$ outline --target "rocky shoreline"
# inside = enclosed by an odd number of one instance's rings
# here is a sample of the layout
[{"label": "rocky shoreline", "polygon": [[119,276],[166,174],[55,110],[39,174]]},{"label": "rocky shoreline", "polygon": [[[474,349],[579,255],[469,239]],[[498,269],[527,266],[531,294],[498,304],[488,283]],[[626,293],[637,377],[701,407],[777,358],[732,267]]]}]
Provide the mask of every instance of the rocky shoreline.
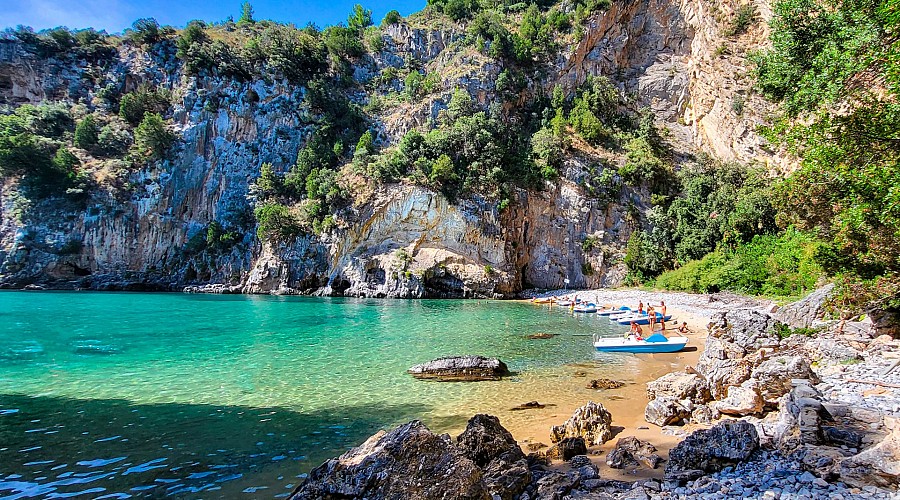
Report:
[{"label": "rocky shoreline", "polygon": [[[504,499],[567,498],[898,498],[897,488],[900,483],[900,375],[897,352],[899,341],[878,332],[871,322],[822,321],[822,303],[831,289],[822,290],[799,302],[779,309],[772,304],[736,296],[717,297],[664,294],[669,307],[710,317],[707,342],[696,364],[648,383],[645,419],[668,433],[685,437],[663,461],[652,444],[623,434],[601,402],[587,402],[565,422],[548,430],[553,447],[526,455],[496,417],[476,414],[459,437],[433,434],[418,420],[372,437],[366,443],[314,469],[294,493],[293,498],[351,497],[380,498],[500,498]],[[622,482],[602,477],[589,456],[600,453],[599,446],[617,437],[616,447],[604,457],[608,466],[630,469],[664,467],[664,478]],[[594,301],[622,303],[632,298],[628,292],[592,291]],[[635,297],[657,301],[651,294],[634,290]]]}]

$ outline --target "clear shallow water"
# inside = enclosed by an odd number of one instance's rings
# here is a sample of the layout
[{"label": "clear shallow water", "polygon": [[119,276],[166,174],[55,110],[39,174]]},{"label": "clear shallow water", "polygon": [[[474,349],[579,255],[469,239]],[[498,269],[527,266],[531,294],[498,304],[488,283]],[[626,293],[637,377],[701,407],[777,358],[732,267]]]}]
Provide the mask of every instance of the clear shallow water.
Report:
[{"label": "clear shallow water", "polygon": [[[240,495],[269,498],[288,494],[304,472],[361,441],[379,429],[420,417],[435,431],[458,430],[469,416],[525,385],[559,376],[559,368],[568,363],[633,364],[622,357],[602,358],[591,349],[589,334],[621,331],[595,315],[575,316],[522,303],[483,301],[393,301],[256,296],[58,292],[4,292],[0,294],[0,497],[50,497],[80,494],[85,498],[118,498],[175,495],[210,498]],[[477,354],[501,357],[518,375],[499,383],[455,384],[417,381],[404,372],[410,366],[442,355]],[[549,340],[527,340],[526,335],[541,332],[561,334]]]}]

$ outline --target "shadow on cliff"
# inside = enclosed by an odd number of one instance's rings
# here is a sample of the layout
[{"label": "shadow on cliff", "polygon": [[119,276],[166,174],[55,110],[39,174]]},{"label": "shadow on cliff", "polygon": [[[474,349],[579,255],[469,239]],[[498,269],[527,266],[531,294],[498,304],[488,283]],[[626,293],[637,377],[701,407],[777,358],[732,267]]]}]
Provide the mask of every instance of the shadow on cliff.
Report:
[{"label": "shadow on cliff", "polygon": [[[298,475],[362,442],[380,429],[387,429],[420,416],[432,408],[424,404],[387,405],[381,404],[329,408],[306,412],[280,407],[227,406],[184,403],[139,404],[117,399],[79,399],[51,396],[29,396],[2,394],[0,398],[0,496],[25,492],[39,495],[85,492],[88,488],[102,486],[106,493],[117,492],[156,496],[178,495],[210,491],[229,496],[252,492],[265,486],[272,494],[297,482]],[[428,422],[439,429],[457,425],[456,418]],[[8,480],[11,474],[22,475],[14,481]]]}]

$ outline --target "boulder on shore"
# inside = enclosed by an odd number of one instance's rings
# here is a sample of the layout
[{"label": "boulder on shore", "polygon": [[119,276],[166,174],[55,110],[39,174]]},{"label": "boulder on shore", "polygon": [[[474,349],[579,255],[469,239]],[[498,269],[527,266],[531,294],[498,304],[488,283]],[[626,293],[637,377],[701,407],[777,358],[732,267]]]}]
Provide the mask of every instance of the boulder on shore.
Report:
[{"label": "boulder on shore", "polygon": [[556,443],[568,437],[582,437],[588,445],[601,445],[613,437],[611,427],[612,417],[610,413],[602,404],[590,401],[585,405],[577,409],[563,425],[551,427],[551,442]]},{"label": "boulder on shore", "polygon": [[569,461],[574,457],[580,455],[585,455],[587,452],[586,444],[584,438],[578,437],[568,437],[561,440],[545,452],[543,456],[549,459],[556,459],[565,461]]},{"label": "boulder on shore", "polygon": [[695,404],[703,404],[710,401],[711,397],[708,383],[701,375],[683,372],[671,372],[647,384],[647,391],[649,399],[654,399],[661,396],[668,396],[678,400],[689,400]]},{"label": "boulder on shore", "polygon": [[799,355],[782,355],[765,360],[752,370],[751,378],[757,381],[762,396],[768,403],[776,403],[779,398],[791,391],[791,379],[809,379],[814,383],[818,382],[817,378],[811,369],[809,362]]},{"label": "boulder on shore", "polygon": [[407,370],[414,378],[442,381],[475,381],[498,380],[509,373],[508,367],[499,359],[480,356],[454,356],[440,358],[411,367]]},{"label": "boulder on shore", "polygon": [[673,425],[679,424],[686,418],[691,417],[691,410],[681,402],[669,396],[661,396],[649,402],[646,407],[644,415],[647,422],[660,426]]},{"label": "boulder on shore", "polygon": [[648,442],[642,441],[632,436],[628,436],[617,441],[616,447],[607,454],[606,463],[612,468],[620,469],[642,465],[652,469],[656,468],[662,459],[656,452],[657,450],[653,445]]},{"label": "boulder on shore", "polygon": [[669,452],[669,459],[665,471],[666,480],[686,481],[698,478],[705,474],[717,472],[728,466],[733,466],[747,459],[759,446],[759,438],[755,427],[749,422],[737,420],[726,420],[707,430],[697,430]]},{"label": "boulder on shore", "polygon": [[718,412],[726,415],[739,416],[756,415],[762,412],[765,403],[757,388],[751,384],[744,384],[740,386],[731,386],[727,388],[727,396],[722,400],[715,404],[715,408]]},{"label": "boulder on shore", "polygon": [[422,422],[416,420],[400,426],[389,432],[382,431],[374,435],[361,445],[313,469],[305,481],[297,487],[291,496],[292,500],[327,498],[364,498],[375,499],[398,498],[459,498],[476,499],[489,498],[481,469],[450,442],[430,431]]}]

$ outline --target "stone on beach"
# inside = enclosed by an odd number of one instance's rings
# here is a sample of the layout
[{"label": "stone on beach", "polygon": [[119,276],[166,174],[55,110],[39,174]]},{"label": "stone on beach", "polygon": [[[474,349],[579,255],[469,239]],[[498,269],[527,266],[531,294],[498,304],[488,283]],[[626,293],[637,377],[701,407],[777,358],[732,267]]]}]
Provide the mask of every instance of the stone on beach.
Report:
[{"label": "stone on beach", "polygon": [[664,426],[678,424],[691,415],[691,411],[679,401],[669,396],[661,396],[649,402],[645,409],[644,415],[647,422],[660,426]]},{"label": "stone on beach", "polygon": [[657,450],[653,445],[648,442],[640,440],[632,436],[628,436],[617,441],[615,448],[608,453],[606,459],[606,463],[612,468],[620,469],[639,465],[643,465],[654,470],[662,459],[656,452]]},{"label": "stone on beach", "polygon": [[711,397],[708,385],[705,379],[701,375],[682,372],[673,372],[665,375],[647,384],[647,391],[649,399],[654,399],[660,396],[668,396],[677,400],[690,400],[695,404],[703,404],[709,401]]},{"label": "stone on beach", "polygon": [[759,438],[755,427],[748,422],[737,420],[726,420],[707,430],[697,430],[670,451],[665,473],[666,479],[681,481],[695,479],[707,473],[712,473],[737,464],[747,459],[759,446]]},{"label": "stone on beach", "polygon": [[295,500],[330,497],[379,499],[388,498],[486,498],[488,494],[481,469],[446,439],[431,432],[422,422],[416,420],[386,432],[382,431],[374,435],[362,444],[312,470],[305,481],[296,488],[291,498]]},{"label": "stone on beach", "polygon": [[715,404],[715,409],[720,413],[734,416],[757,415],[764,409],[764,401],[758,390],[751,384],[739,386],[730,386],[727,390],[727,396],[722,400]]},{"label": "stone on beach", "polygon": [[585,439],[581,437],[567,437],[558,442],[543,454],[546,458],[567,461],[578,455],[585,455],[587,451]]},{"label": "stone on beach", "polygon": [[551,427],[551,442],[556,443],[568,437],[581,437],[590,445],[600,445],[611,439],[612,435],[611,425],[612,417],[610,413],[602,404],[590,401],[585,405],[577,409],[564,424]]},{"label": "stone on beach", "polygon": [[499,359],[480,356],[456,356],[452,357],[444,357],[410,367],[408,371],[413,377],[423,379],[431,379],[441,381],[481,381],[498,380],[509,373],[508,367]]}]

